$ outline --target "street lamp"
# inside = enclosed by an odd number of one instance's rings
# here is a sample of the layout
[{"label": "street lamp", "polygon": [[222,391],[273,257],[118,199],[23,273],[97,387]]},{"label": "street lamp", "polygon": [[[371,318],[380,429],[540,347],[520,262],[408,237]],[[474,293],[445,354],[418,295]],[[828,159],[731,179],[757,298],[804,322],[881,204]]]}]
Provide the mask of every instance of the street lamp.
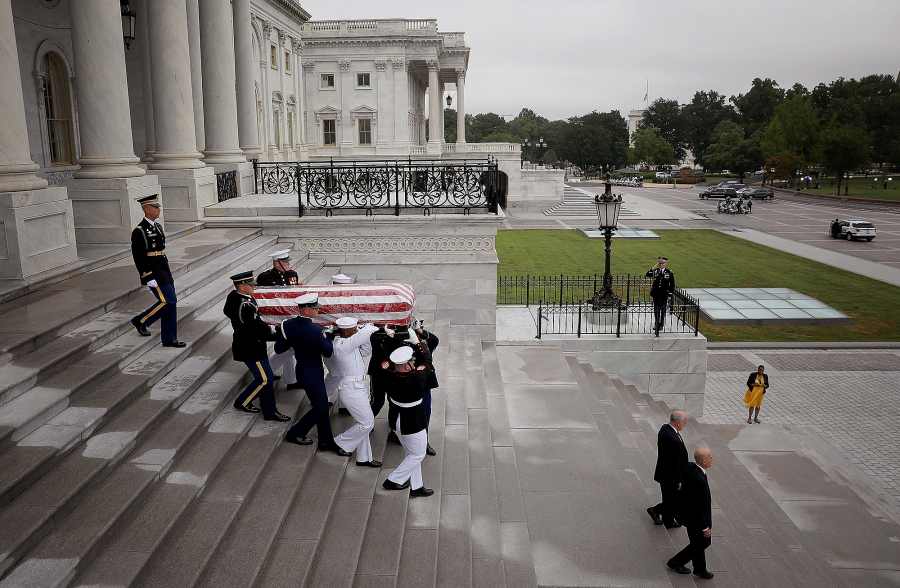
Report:
[{"label": "street lamp", "polygon": [[452,104],[452,97],[448,94],[446,97],[446,102],[447,108],[450,108]]},{"label": "street lamp", "polygon": [[524,168],[524,164],[526,153],[527,148],[531,146],[529,139],[525,138],[521,145],[520,164],[520,168]]},{"label": "street lamp", "polygon": [[622,204],[622,195],[612,195],[609,171],[607,171],[604,195],[595,195],[594,201],[597,211],[599,230],[604,231],[605,247],[605,262],[602,289],[595,292],[592,298],[592,310],[606,310],[619,309],[622,300],[612,291],[612,277],[610,272],[611,258],[611,237],[616,228]]}]

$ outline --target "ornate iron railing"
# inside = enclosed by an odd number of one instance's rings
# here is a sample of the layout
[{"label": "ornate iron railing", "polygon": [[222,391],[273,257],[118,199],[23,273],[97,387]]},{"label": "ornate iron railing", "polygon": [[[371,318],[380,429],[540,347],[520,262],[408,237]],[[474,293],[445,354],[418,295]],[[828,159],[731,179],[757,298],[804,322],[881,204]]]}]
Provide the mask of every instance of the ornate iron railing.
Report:
[{"label": "ornate iron railing", "polygon": [[237,170],[216,173],[216,181],[218,202],[223,202],[229,199],[239,197],[240,193],[237,182]]},{"label": "ornate iron railing", "polygon": [[[579,276],[559,275],[555,276],[498,276],[497,301],[500,305],[537,306],[536,317],[537,339],[546,334],[570,334],[580,336],[588,334],[655,334],[654,304],[650,294],[651,281],[643,276],[625,275],[613,275],[613,291],[621,300],[620,306],[596,311],[590,303],[595,291],[602,288],[602,275]],[[663,332],[699,334],[700,309],[698,301],[682,290],[676,289],[668,304]]]},{"label": "ornate iron railing", "polygon": [[298,200],[300,217],[311,210],[323,211],[327,217],[339,210],[364,210],[367,216],[381,212],[400,215],[401,209],[421,210],[427,216],[435,209],[468,214],[475,210],[497,213],[505,201],[504,186],[496,161],[487,158],[452,160],[426,159],[307,162],[254,162],[255,193],[270,194],[295,194]]}]

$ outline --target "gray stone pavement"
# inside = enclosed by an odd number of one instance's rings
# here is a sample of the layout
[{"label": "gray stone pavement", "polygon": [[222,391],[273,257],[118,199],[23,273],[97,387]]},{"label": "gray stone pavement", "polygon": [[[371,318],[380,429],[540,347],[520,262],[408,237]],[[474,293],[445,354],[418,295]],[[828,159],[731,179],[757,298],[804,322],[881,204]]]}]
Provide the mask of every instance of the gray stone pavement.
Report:
[{"label": "gray stone pavement", "polygon": [[894,350],[836,351],[782,350],[730,350],[709,352],[703,423],[746,423],[747,412],[742,403],[747,375],[758,364],[764,364],[772,382],[759,416],[764,425],[744,425],[753,428],[770,424],[788,426],[798,433],[818,437],[829,446],[817,446],[824,460],[841,470],[844,476],[855,481],[860,490],[897,517],[900,512],[900,429],[896,426],[900,415],[900,352]]}]

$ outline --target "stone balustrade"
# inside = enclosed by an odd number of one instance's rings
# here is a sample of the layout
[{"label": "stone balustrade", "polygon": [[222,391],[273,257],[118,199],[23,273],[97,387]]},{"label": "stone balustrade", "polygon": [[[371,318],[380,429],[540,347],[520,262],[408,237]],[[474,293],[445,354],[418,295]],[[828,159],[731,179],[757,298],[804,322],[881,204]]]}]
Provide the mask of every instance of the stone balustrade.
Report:
[{"label": "stone balustrade", "polygon": [[444,32],[440,33],[445,47],[465,47],[465,34],[462,32]]},{"label": "stone balustrade", "polygon": [[443,152],[447,154],[466,153],[520,153],[522,147],[517,143],[511,143],[498,142],[494,143],[474,143],[458,144],[448,143],[443,146]]},{"label": "stone balustrade", "polygon": [[[398,34],[407,35],[412,34],[437,35],[437,19],[365,19],[363,20],[333,20],[311,21],[304,23],[303,28],[304,37],[311,38],[339,35],[383,35]],[[458,37],[453,37],[455,46],[464,46],[463,33],[450,33],[451,36],[458,35]]]}]

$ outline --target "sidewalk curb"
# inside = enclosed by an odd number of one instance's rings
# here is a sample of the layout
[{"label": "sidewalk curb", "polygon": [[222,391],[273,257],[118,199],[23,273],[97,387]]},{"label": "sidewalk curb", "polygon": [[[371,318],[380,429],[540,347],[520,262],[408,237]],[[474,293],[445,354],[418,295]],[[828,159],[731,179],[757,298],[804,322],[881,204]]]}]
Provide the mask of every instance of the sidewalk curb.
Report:
[{"label": "sidewalk curb", "polygon": [[789,195],[814,198],[820,198],[833,201],[844,201],[866,203],[872,203],[888,205],[893,205],[900,208],[900,201],[883,199],[859,197],[857,196],[843,196],[823,194],[814,193],[778,188],[773,188],[774,191],[780,192]]},{"label": "sidewalk curb", "polygon": [[900,349],[900,341],[861,341],[857,342],[849,341],[815,342],[788,342],[766,341],[758,342],[744,341],[707,342],[707,350],[720,349],[819,349],[823,350],[842,349]]}]

